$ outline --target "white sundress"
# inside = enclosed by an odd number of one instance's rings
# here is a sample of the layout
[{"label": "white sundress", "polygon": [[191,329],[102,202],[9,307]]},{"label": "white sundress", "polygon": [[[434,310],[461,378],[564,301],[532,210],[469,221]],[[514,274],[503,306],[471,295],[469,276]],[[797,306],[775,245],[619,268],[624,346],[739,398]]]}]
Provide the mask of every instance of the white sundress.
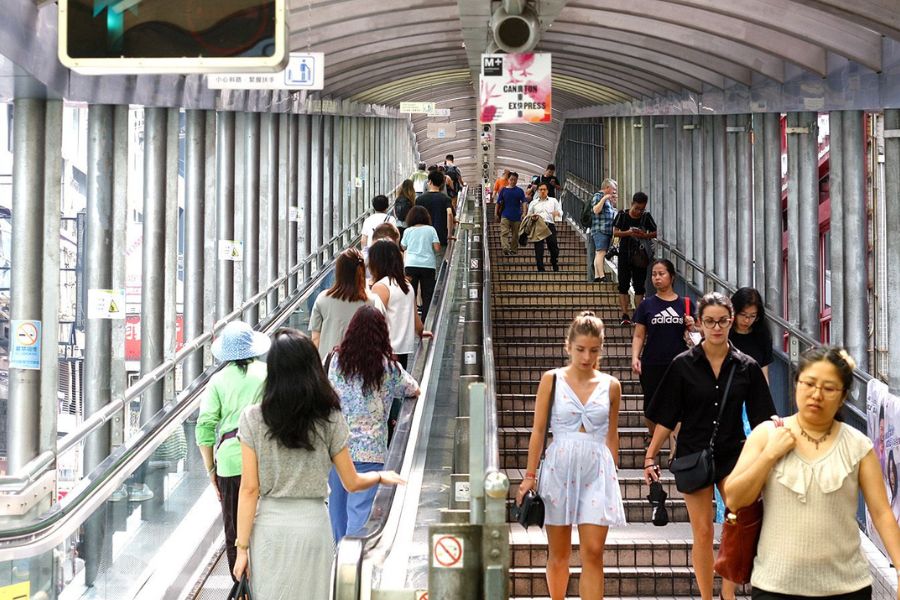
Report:
[{"label": "white sundress", "polygon": [[[562,375],[557,374],[555,396],[552,407],[551,426],[553,441],[548,447],[540,471],[539,492],[545,504],[545,525],[564,525],[591,524],[605,526],[619,526],[627,524],[614,460],[606,442],[609,425],[609,388],[611,377],[601,373],[601,379],[584,405]],[[585,431],[579,431],[582,425]]]}]

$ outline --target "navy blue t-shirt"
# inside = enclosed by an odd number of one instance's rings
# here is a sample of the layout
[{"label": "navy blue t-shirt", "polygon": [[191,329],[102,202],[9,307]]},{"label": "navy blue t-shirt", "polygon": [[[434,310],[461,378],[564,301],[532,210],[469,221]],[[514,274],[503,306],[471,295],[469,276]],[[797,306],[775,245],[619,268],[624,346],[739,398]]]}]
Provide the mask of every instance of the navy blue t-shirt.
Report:
[{"label": "navy blue t-shirt", "polygon": [[684,340],[685,324],[684,326],[685,306],[684,298],[680,296],[673,301],[665,301],[654,295],[644,298],[635,313],[633,321],[646,327],[646,341],[641,358],[642,364],[655,365],[667,365],[679,354],[688,348]]},{"label": "navy blue t-shirt", "polygon": [[501,217],[513,221],[521,221],[522,211],[522,203],[525,202],[525,194],[523,190],[517,187],[504,187],[498,195],[497,202],[502,204],[502,208]]}]

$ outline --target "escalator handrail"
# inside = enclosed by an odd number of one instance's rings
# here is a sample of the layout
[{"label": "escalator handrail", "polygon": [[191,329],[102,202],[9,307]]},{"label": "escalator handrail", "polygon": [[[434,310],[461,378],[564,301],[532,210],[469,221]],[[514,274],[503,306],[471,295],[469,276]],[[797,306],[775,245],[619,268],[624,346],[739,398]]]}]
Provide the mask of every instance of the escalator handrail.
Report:
[{"label": "escalator handrail", "polygon": [[483,351],[482,368],[485,387],[485,427],[484,456],[485,474],[500,471],[497,406],[495,372],[495,365],[492,336],[491,291],[492,274],[488,235],[488,204],[482,201],[482,211],[483,287],[482,292],[483,318]]},{"label": "escalator handrail", "polygon": [[[420,394],[417,399],[404,401],[394,432],[394,437],[388,450],[384,468],[402,473],[404,464],[416,449],[415,444],[421,442],[417,438],[411,447],[410,442],[412,427],[417,411],[421,411],[424,403],[417,400],[426,398],[431,384],[431,373],[438,348],[434,342],[449,324],[443,324],[449,307],[447,283],[450,277],[450,270],[458,245],[457,239],[450,239],[437,279],[426,327],[432,331],[433,337],[420,343],[412,359],[410,372],[420,383]],[[367,552],[378,544],[384,534],[388,519],[394,511],[397,498],[397,486],[378,486],[370,515],[361,532],[343,537],[338,545],[334,575],[334,600],[343,600],[351,598],[358,600],[360,593],[363,561]],[[461,215],[461,209],[465,204],[468,188],[464,186],[457,199],[456,215]]]},{"label": "escalator handrail", "polygon": [[[0,562],[39,554],[55,547],[75,532],[116,489],[171,435],[196,408],[210,378],[222,365],[212,365],[172,403],[165,407],[142,427],[138,435],[115,450],[93,470],[82,479],[78,486],[36,520],[10,529],[0,531]],[[333,262],[320,269],[316,276],[297,289],[261,330],[270,335],[316,292],[333,267]]]}]

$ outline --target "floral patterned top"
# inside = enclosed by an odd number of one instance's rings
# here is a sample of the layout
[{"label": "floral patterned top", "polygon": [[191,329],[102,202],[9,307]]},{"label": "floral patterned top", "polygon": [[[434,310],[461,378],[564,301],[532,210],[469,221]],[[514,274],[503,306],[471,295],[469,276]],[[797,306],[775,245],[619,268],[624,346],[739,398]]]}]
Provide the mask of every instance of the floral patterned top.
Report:
[{"label": "floral patterned top", "polygon": [[342,411],[350,427],[350,436],[348,445],[351,458],[354,462],[377,463],[384,463],[387,454],[388,434],[388,419],[393,399],[414,396],[418,389],[418,382],[397,363],[390,364],[385,359],[385,368],[386,374],[381,386],[373,391],[364,392],[361,380],[357,377],[349,380],[344,377],[339,364],[339,354],[335,350],[330,364],[325,365],[328,372],[328,377],[340,399]]}]

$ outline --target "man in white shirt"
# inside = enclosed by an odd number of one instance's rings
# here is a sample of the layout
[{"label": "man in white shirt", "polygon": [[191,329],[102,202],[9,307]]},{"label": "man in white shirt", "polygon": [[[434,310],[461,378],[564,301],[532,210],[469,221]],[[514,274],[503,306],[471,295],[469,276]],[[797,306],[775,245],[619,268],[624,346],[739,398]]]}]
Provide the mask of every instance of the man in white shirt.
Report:
[{"label": "man in white shirt", "polygon": [[384,195],[376,195],[372,201],[372,205],[375,212],[364,220],[362,227],[361,238],[361,246],[366,255],[372,240],[374,229],[383,223],[390,223],[396,225],[396,219],[391,215],[386,212],[389,205],[389,199]]},{"label": "man in white shirt", "polygon": [[562,219],[562,207],[558,200],[548,195],[549,187],[547,183],[540,183],[537,189],[537,195],[529,204],[526,218],[541,218],[546,222],[551,234],[548,238],[534,243],[535,255],[537,270],[541,272],[545,271],[543,258],[545,241],[549,248],[552,268],[553,271],[559,271],[558,261],[559,249],[556,233],[555,221]]}]

